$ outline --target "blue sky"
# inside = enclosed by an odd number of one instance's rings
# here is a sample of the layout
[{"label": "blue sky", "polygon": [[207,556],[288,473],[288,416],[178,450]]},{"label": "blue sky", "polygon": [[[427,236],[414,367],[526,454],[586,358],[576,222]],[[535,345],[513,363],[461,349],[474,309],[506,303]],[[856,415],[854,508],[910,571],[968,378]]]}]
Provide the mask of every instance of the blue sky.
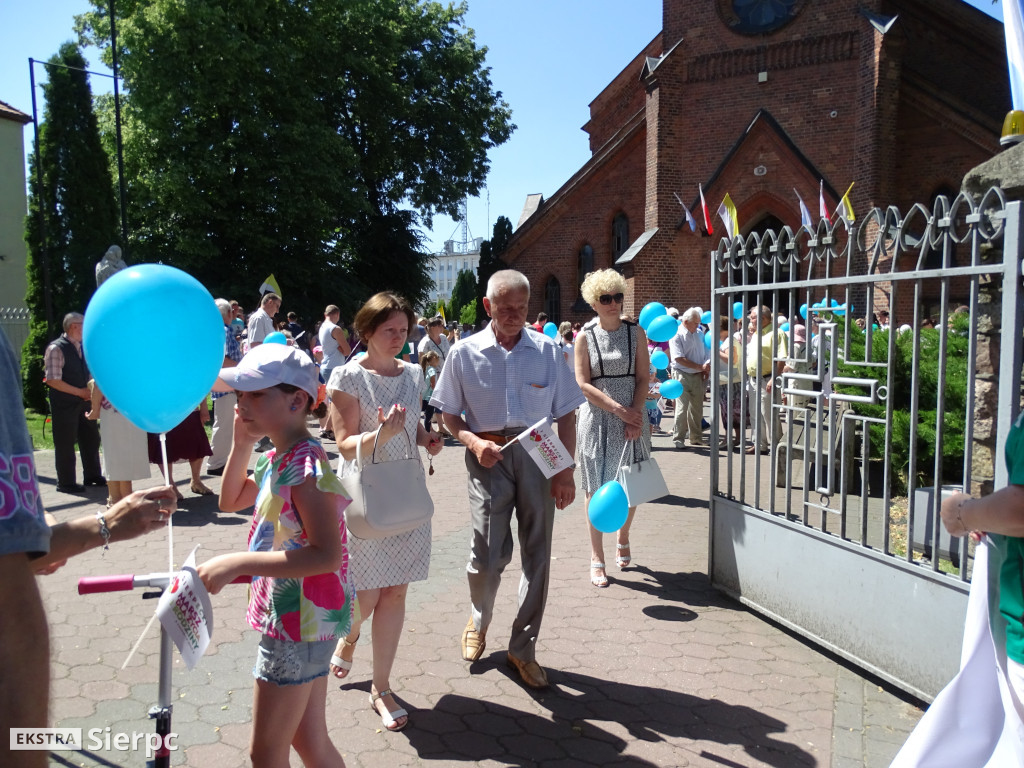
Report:
[{"label": "blue sky", "polygon": [[[589,104],[607,83],[660,31],[662,0],[481,0],[468,0],[467,24],[476,31],[477,44],[486,46],[493,85],[511,105],[517,129],[508,143],[492,151],[488,188],[468,203],[469,236],[487,238],[498,215],[506,215],[515,226],[527,194],[541,193],[549,197],[590,157],[587,136],[580,128],[589,118]],[[62,42],[72,38],[73,16],[91,8],[87,0],[0,0],[0,99],[25,112],[32,113],[28,57],[44,61],[56,52]],[[461,225],[445,217],[436,217],[432,232],[425,233],[432,250],[439,250],[446,239],[461,239]],[[971,4],[1001,20],[1001,6],[988,0],[967,0]],[[92,81],[93,91],[110,90],[109,79],[95,76]],[[94,69],[104,69],[96,60],[95,51],[86,51]],[[25,128],[26,148],[31,142],[31,129]],[[36,76],[44,77],[38,66]]]}]

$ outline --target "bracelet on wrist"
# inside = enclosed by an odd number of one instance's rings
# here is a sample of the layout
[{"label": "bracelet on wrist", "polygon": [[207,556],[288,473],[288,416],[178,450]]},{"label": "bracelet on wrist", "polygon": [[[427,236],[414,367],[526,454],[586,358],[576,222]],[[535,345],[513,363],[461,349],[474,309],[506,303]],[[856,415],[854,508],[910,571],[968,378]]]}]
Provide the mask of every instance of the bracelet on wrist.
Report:
[{"label": "bracelet on wrist", "polygon": [[108,550],[111,536],[111,534],[104,516],[104,510],[101,509],[96,512],[96,518],[99,524],[99,533],[103,540],[103,547],[104,551]]}]

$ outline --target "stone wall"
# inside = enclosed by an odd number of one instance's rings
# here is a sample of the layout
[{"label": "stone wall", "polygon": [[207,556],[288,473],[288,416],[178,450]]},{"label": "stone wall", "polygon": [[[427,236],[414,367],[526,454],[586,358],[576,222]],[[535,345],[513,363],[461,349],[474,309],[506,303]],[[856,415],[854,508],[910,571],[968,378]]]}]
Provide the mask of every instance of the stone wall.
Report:
[{"label": "stone wall", "polygon": [[[996,420],[998,404],[998,380],[1002,303],[1002,285],[997,282],[984,282],[979,286],[975,399],[975,431],[973,437],[972,484],[971,495],[986,495],[994,490],[994,467],[1001,454],[1001,446],[996,445]],[[1009,200],[1024,200],[1024,142],[1000,153],[990,160],[974,168],[963,177],[962,190],[978,201],[991,186],[1001,187]],[[983,258],[987,261],[1002,258],[1002,241],[983,245]]]}]

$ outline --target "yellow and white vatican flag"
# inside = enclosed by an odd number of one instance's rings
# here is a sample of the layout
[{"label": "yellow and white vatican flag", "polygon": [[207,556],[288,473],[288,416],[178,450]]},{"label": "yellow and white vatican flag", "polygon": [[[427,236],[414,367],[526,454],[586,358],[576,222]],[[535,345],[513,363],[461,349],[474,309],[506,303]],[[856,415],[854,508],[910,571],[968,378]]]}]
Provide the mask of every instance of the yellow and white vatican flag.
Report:
[{"label": "yellow and white vatican flag", "polygon": [[278,284],[273,274],[270,274],[261,285],[259,291],[261,296],[268,292],[272,292],[282,297],[282,294]]},{"label": "yellow and white vatican flag", "polygon": [[968,605],[959,673],[938,695],[891,764],[890,768],[999,768],[1024,765],[1024,723],[1012,697],[1007,679],[1007,659],[1002,617],[989,607],[998,605],[1001,536],[987,536],[977,548]]}]

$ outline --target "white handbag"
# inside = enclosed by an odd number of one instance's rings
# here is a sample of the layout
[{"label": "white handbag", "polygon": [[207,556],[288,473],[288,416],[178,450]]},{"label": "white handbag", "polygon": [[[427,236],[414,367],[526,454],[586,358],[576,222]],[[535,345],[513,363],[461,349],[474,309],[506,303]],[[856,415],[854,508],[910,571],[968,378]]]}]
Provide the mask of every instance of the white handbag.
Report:
[{"label": "white handbag", "polygon": [[355,466],[341,481],[352,500],[345,510],[346,527],[350,535],[365,539],[378,539],[411,531],[430,520],[435,509],[427,488],[424,470],[418,456],[414,454],[407,432],[403,429],[407,445],[406,459],[376,462],[375,457],[381,426],[374,436],[374,447],[370,462],[364,463],[362,453],[362,439],[357,444]]},{"label": "white handbag", "polygon": [[669,490],[662,474],[654,458],[626,464],[626,452],[631,444],[636,445],[636,441],[627,441],[620,459],[617,477],[626,494],[628,506],[632,507],[655,500],[669,494]]}]

